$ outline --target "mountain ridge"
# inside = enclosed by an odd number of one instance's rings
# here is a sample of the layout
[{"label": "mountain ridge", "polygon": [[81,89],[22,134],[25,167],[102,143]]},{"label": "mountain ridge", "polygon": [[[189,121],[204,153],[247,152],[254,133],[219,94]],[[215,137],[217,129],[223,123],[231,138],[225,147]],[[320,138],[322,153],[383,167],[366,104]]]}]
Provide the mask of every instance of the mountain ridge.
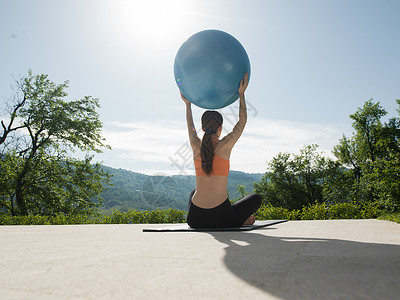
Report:
[{"label": "mountain ridge", "polygon": [[[112,185],[101,194],[103,201],[102,210],[107,211],[117,210],[124,211],[135,209],[139,211],[171,208],[183,210],[187,210],[188,198],[190,193],[195,187],[195,175],[149,175],[125,169],[103,166],[103,169],[112,175],[111,181]],[[228,177],[228,194],[230,199],[234,200],[238,198],[239,194],[237,190],[237,185],[243,185],[247,194],[253,192],[253,183],[259,182],[264,174],[260,173],[249,173],[231,170]]]}]

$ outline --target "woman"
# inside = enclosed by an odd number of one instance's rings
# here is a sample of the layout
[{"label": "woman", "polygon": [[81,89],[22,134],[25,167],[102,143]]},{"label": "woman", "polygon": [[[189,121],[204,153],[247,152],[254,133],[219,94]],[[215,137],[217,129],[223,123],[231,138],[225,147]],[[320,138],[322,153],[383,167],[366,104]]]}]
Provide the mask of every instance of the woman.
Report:
[{"label": "woman", "polygon": [[219,140],[222,130],[222,125],[223,119],[221,114],[215,111],[206,111],[203,115],[201,120],[204,133],[202,140],[199,139],[194,124],[192,115],[191,104],[181,93],[181,97],[186,105],[186,117],[190,143],[193,151],[193,155],[196,172],[196,188],[190,193],[187,221],[189,225],[193,228],[232,227],[244,225],[252,225],[255,221],[255,217],[251,214],[255,213],[261,204],[261,197],[256,194],[249,195],[231,205],[230,201],[227,197],[227,188],[229,169],[229,161],[231,152],[233,147],[241,135],[245,126],[247,119],[247,112],[244,93],[248,85],[248,74],[246,73],[240,84],[238,91],[240,97],[239,116],[239,120],[230,133],[223,138]]}]

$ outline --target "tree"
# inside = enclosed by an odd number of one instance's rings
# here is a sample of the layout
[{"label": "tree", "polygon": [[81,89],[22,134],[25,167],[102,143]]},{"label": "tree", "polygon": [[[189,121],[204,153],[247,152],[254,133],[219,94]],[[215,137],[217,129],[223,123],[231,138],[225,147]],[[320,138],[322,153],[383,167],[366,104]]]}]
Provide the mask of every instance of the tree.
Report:
[{"label": "tree", "polygon": [[5,211],[15,212],[14,202],[9,200],[15,198],[15,188],[14,184],[16,181],[16,174],[20,171],[20,167],[22,163],[22,159],[14,152],[10,151],[9,153],[1,154],[0,157],[0,208],[0,212]]},{"label": "tree", "polygon": [[[388,122],[384,124],[379,140],[380,148],[383,149],[381,156],[371,164],[371,172],[368,177],[368,179],[371,183],[377,202],[387,210],[392,212],[400,210],[400,118],[393,117],[395,118],[390,118]],[[400,116],[400,99],[395,100],[399,106],[397,110]]]},{"label": "tree", "polygon": [[373,168],[371,173],[368,177],[374,190],[377,202],[385,209],[391,212],[400,211],[400,153],[391,155],[388,159],[383,160],[379,160],[374,163]]},{"label": "tree", "polygon": [[261,195],[265,201],[274,206],[280,206],[291,210],[296,209],[300,209],[304,206],[323,201],[323,184],[329,174],[332,173],[331,169],[339,167],[332,160],[324,157],[320,153],[316,153],[318,145],[309,145],[301,149],[299,155],[291,155],[288,153],[279,153],[269,164],[270,171],[265,174],[260,183],[254,184],[255,192]]},{"label": "tree", "polygon": [[358,144],[354,138],[349,139],[343,134],[343,138],[339,140],[339,145],[335,146],[332,152],[342,165],[346,168],[352,170],[354,178],[358,183],[361,176],[361,166],[363,158],[362,158],[361,154],[358,150]]},{"label": "tree", "polygon": [[[330,185],[325,187],[325,192],[332,191],[331,197],[337,192],[344,199],[350,199],[353,201],[363,201],[372,202],[377,201],[382,204],[385,208],[393,211],[400,209],[400,186],[398,178],[399,171],[400,139],[400,118],[390,118],[388,122],[382,123],[381,118],[387,114],[386,110],[380,106],[379,102],[375,103],[371,99],[363,103],[365,104],[349,117],[354,120],[352,125],[355,131],[350,139],[344,136],[340,141],[339,145],[335,146],[333,153],[344,168],[342,174],[330,182]],[[340,179],[348,178],[347,183]],[[349,172],[353,172],[352,181]],[[345,197],[344,191],[348,192]],[[396,100],[399,105],[400,101]]]},{"label": "tree", "polygon": [[354,177],[354,173],[350,170],[342,166],[336,161],[336,167],[331,168],[326,177],[323,184],[323,196],[324,202],[330,206],[335,204],[342,203],[350,203],[357,199],[354,193],[355,189],[354,184],[356,182]]},{"label": "tree", "polygon": [[8,170],[1,189],[2,206],[9,210],[13,214],[44,214],[67,213],[82,211],[88,211],[95,206],[93,200],[109,181],[109,175],[97,164],[91,165],[92,156],[87,156],[83,161],[69,156],[79,150],[86,152],[101,152],[101,148],[109,148],[104,142],[101,131],[102,125],[96,110],[99,106],[98,99],[87,96],[79,100],[69,101],[63,100],[68,94],[64,91],[68,86],[68,81],[58,85],[49,80],[47,74],[33,75],[30,70],[27,76],[16,81],[15,89],[7,110],[8,118],[1,121],[3,131],[0,138],[1,169]]},{"label": "tree", "polygon": [[382,137],[383,130],[383,126],[381,122],[381,118],[387,114],[386,110],[380,106],[379,102],[373,104],[373,98],[364,103],[363,107],[358,109],[356,113],[350,115],[350,118],[354,120],[353,124],[353,128],[356,130],[355,139],[357,141],[358,149],[365,161],[369,161],[374,162],[377,158],[382,156],[382,154],[385,150],[381,148],[380,140]]}]

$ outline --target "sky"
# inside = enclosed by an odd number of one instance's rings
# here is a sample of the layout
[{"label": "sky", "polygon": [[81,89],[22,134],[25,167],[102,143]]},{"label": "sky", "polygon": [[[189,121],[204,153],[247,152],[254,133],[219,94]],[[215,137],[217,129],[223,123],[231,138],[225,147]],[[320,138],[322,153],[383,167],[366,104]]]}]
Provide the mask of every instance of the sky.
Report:
[{"label": "sky", "polygon": [[[208,29],[224,30],[237,38],[245,48],[251,62],[251,78],[246,94],[248,106],[248,120],[244,133],[233,149],[231,157],[231,170],[262,174],[267,171],[269,161],[280,152],[298,153],[304,145],[317,144],[324,155],[332,157],[331,151],[345,133],[348,137],[353,132],[349,116],[371,98],[381,103],[390,117],[397,116],[395,99],[400,98],[400,1],[394,0],[273,0],[196,0],[175,1],[167,0],[68,0],[0,0],[0,109],[13,93],[10,86],[15,79],[27,75],[29,68],[36,74],[48,74],[50,79],[58,84],[69,80],[68,99],[80,99],[87,95],[101,99],[99,112],[103,127],[103,134],[112,149],[95,155],[95,160],[115,168],[121,168],[148,174],[194,174],[185,121],[185,108],[174,80],[173,65],[176,53],[184,41],[197,32]],[[224,117],[224,134],[229,132],[237,120],[238,106],[237,102],[220,111]],[[200,130],[200,118],[205,109],[193,106],[195,125]]]}]

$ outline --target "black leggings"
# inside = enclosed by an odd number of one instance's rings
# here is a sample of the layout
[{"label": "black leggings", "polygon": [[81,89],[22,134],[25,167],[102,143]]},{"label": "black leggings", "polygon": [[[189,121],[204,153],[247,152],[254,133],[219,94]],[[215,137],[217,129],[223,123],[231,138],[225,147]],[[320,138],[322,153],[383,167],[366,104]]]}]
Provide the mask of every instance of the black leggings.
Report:
[{"label": "black leggings", "polygon": [[241,226],[252,214],[256,212],[261,205],[261,196],[257,194],[251,194],[232,204],[230,203],[229,198],[219,205],[213,208],[201,208],[192,203],[192,198],[194,194],[195,190],[190,193],[187,220],[188,225],[193,228],[211,228],[232,227]]}]

